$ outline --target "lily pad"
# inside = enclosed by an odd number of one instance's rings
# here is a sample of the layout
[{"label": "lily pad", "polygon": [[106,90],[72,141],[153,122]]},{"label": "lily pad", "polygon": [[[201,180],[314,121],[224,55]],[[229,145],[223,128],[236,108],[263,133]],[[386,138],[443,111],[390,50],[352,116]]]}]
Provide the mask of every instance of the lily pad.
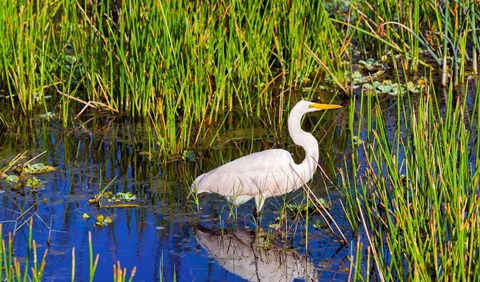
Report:
[{"label": "lily pad", "polygon": [[12,174],[13,175],[7,175],[5,179],[7,182],[18,183],[19,179],[20,178],[16,175]]},{"label": "lily pad", "polygon": [[28,164],[24,166],[24,172],[30,174],[43,174],[49,172],[55,171],[55,168],[51,166],[46,165],[42,163],[38,163],[34,164]]},{"label": "lily pad", "polygon": [[120,192],[116,194],[116,200],[119,201],[132,201],[136,200],[136,195],[135,195],[130,192],[128,192],[124,193]]},{"label": "lily pad", "polygon": [[385,69],[385,67],[381,62],[376,60],[372,58],[370,58],[366,60],[360,60],[359,59],[358,64],[365,68],[369,71],[376,71],[380,69]]},{"label": "lily pad", "polygon": [[108,225],[112,223],[113,221],[111,217],[106,216],[102,215],[98,215],[96,218],[96,226],[103,227]]},{"label": "lily pad", "polygon": [[26,187],[29,187],[33,189],[37,189],[43,186],[43,182],[37,178],[36,177],[32,177],[27,179]]}]

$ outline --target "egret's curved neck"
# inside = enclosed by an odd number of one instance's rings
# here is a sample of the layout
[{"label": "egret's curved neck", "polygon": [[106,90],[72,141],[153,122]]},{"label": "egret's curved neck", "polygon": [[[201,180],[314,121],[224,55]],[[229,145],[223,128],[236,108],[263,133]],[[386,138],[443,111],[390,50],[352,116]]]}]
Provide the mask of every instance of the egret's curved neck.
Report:
[{"label": "egret's curved neck", "polygon": [[309,180],[313,175],[316,169],[317,164],[319,159],[319,152],[318,143],[316,139],[310,133],[306,132],[301,129],[301,119],[304,113],[295,109],[295,106],[291,112],[288,121],[288,128],[291,137],[294,143],[302,147],[305,151],[305,158],[299,166],[297,171],[305,182]]}]

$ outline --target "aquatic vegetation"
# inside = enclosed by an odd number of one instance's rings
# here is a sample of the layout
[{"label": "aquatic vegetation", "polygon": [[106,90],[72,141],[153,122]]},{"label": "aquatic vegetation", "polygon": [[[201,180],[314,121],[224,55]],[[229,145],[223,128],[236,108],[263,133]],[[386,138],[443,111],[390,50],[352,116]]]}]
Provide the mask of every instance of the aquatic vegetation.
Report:
[{"label": "aquatic vegetation", "polygon": [[[111,191],[106,191],[110,186],[114,182],[114,178],[110,183],[97,194],[96,194],[94,198],[88,201],[91,205],[95,205],[101,208],[129,208],[138,207],[141,205],[130,202],[137,200],[137,196],[130,192],[120,192],[114,193]],[[103,218],[102,220],[98,220],[103,223]]]},{"label": "aquatic vegetation", "polygon": [[[33,159],[28,161],[23,164],[16,164],[20,160],[17,156],[14,160],[10,161],[9,165],[3,169],[2,177],[4,178],[6,182],[14,184],[12,189],[17,190],[23,188],[29,188],[33,191],[44,187],[44,182],[33,175],[44,174],[55,171],[54,167],[46,165],[42,163],[30,164]],[[10,171],[11,175],[6,173]],[[38,154],[34,159],[38,157]]]},{"label": "aquatic vegetation", "polygon": [[[388,119],[384,117],[377,97],[361,96],[360,108],[376,103],[373,114],[365,116],[356,114],[351,110],[349,126],[353,137],[361,133],[360,124],[366,122],[373,125],[362,144],[358,144],[351,157],[351,165],[346,161],[341,177],[343,181],[344,207],[353,229],[360,233],[354,252],[351,263],[358,278],[386,280],[474,280],[478,279],[480,245],[476,243],[480,233],[477,223],[480,206],[477,189],[480,172],[477,165],[479,153],[478,131],[473,125],[478,123],[479,99],[477,82],[475,96],[464,99],[450,91],[444,102],[437,98],[433,85],[425,89],[426,93],[417,100],[408,91],[398,97],[396,119]],[[362,270],[372,266],[376,271],[367,273]]]},{"label": "aquatic vegetation", "polygon": [[[287,203],[285,207],[288,213],[292,216],[300,215],[304,216],[307,213],[311,214],[316,212],[315,204],[311,203],[301,203],[297,204],[291,203]],[[321,204],[328,210],[332,207],[331,203],[328,203],[327,200],[323,199],[324,198],[319,198],[319,204]]]},{"label": "aquatic vegetation", "polygon": [[[312,1],[275,2],[237,1],[223,3],[180,1],[159,1],[146,3],[136,0],[126,5],[70,1],[49,1],[31,5],[24,0],[11,5],[1,5],[0,22],[10,22],[0,29],[3,40],[0,46],[0,56],[3,62],[0,66],[0,95],[14,108],[20,108],[25,114],[32,111],[39,104],[45,113],[52,111],[52,105],[58,105],[60,121],[64,126],[73,124],[88,112],[104,111],[113,114],[125,114],[133,118],[145,118],[155,124],[156,135],[166,138],[165,151],[180,152],[196,139],[192,134],[194,124],[209,125],[226,110],[231,112],[238,107],[246,116],[260,115],[261,109],[267,109],[278,94],[269,87],[281,84],[285,90],[306,84],[313,86],[320,84],[319,74],[328,71],[341,85],[345,85],[340,51],[341,39],[320,2]],[[289,99],[291,92],[279,92],[282,103]]]},{"label": "aquatic vegetation", "polygon": [[[0,271],[0,280],[5,281],[18,281],[25,280],[29,277],[32,277],[33,281],[41,281],[48,251],[49,250],[44,251],[40,264],[37,258],[38,250],[36,242],[32,238],[32,228],[29,229],[28,254],[24,263],[24,270],[22,271],[19,258],[15,257],[13,253],[14,252],[13,247],[14,234],[10,233],[8,234],[8,238],[6,243],[3,234],[3,228],[1,223],[0,225],[0,236],[1,240],[0,249],[0,267],[3,271]],[[32,264],[31,268],[29,270],[30,264]],[[32,221],[30,219],[30,227]]]},{"label": "aquatic vegetation", "polygon": [[43,182],[42,181],[35,177],[30,177],[32,178],[28,178],[26,183],[25,186],[35,190],[43,186]]},{"label": "aquatic vegetation", "polygon": [[[282,129],[293,103],[301,99],[331,101],[341,96],[350,99],[347,130],[329,130],[325,148],[320,149],[322,173],[315,176],[313,189],[333,186],[343,200],[325,202],[305,185],[308,205],[297,205],[285,200],[273,208],[265,223],[286,240],[299,237],[286,223],[289,213],[297,215],[305,240],[297,249],[313,246],[309,234],[334,236],[322,242],[350,243],[351,280],[478,280],[479,266],[478,231],[478,138],[479,92],[471,94],[478,71],[480,43],[478,33],[479,14],[478,1],[331,1],[327,3],[316,1],[131,1],[127,4],[116,1],[28,1],[0,2],[0,101],[3,106],[0,116],[1,146],[10,157],[22,152],[0,168],[2,211],[16,215],[0,219],[14,222],[16,232],[33,217],[39,218],[51,234],[54,218],[73,234],[78,222],[96,232],[120,232],[119,213],[128,218],[121,222],[145,236],[147,213],[136,208],[149,211],[162,251],[173,242],[164,239],[182,228],[182,234],[189,233],[191,206],[185,204],[191,182],[203,172],[255,151],[290,146]],[[44,246],[28,238],[28,258],[23,266],[23,252],[15,261],[8,235],[2,234],[0,280],[40,280],[52,251],[32,263]],[[192,197],[200,216],[211,215],[222,224],[226,220],[224,204],[208,203],[201,209],[198,194]],[[24,161],[29,149],[46,151],[41,161]],[[99,261],[90,248],[89,281],[93,280]],[[176,262],[167,262],[167,271],[186,280]],[[126,272],[119,263],[114,266],[115,280],[126,281]],[[325,122],[309,123],[309,129],[324,128]],[[72,282],[75,278],[75,255],[72,251]],[[345,163],[337,176],[341,156]],[[340,222],[349,220],[351,230]],[[160,278],[164,276],[162,255]],[[102,179],[112,179],[106,186]],[[106,215],[114,209],[115,217]],[[302,158],[301,149],[294,153]]]},{"label": "aquatic vegetation", "polygon": [[387,69],[386,68],[386,67],[383,63],[372,58],[370,58],[366,60],[360,60],[359,59],[358,64],[365,68],[370,72]]},{"label": "aquatic vegetation", "polygon": [[51,166],[46,165],[42,163],[31,164],[27,163],[22,168],[23,172],[29,174],[42,174],[55,171],[55,168]]},{"label": "aquatic vegetation", "polygon": [[18,182],[20,178],[16,175],[12,174],[13,175],[6,175],[5,180],[8,182],[18,183]]},{"label": "aquatic vegetation", "polygon": [[381,94],[387,94],[393,96],[400,95],[409,92],[415,94],[419,94],[424,86],[423,84],[415,84],[410,81],[403,85],[396,82],[392,82],[391,80],[385,80],[381,82],[375,80],[372,84],[368,83],[363,84],[362,87],[366,90],[365,93],[374,94],[376,93]]},{"label": "aquatic vegetation", "polygon": [[104,227],[111,224],[113,221],[111,217],[100,214],[96,216],[96,220],[95,225],[100,227]]},{"label": "aquatic vegetation", "polygon": [[[126,268],[123,268],[122,270],[121,266],[120,261],[117,261],[117,264],[114,264],[113,267],[114,276],[113,281],[116,282],[123,282],[127,281],[127,276],[126,278],[127,272]],[[131,271],[130,276],[128,280],[129,282],[133,281],[133,277],[135,276],[136,271],[136,267],[134,267]]]},{"label": "aquatic vegetation", "polygon": [[349,7],[350,16],[347,21],[343,18],[335,21],[346,26],[353,41],[357,41],[356,48],[359,52],[375,58],[381,58],[387,54],[393,57],[397,54],[401,54],[400,65],[409,70],[415,72],[419,71],[419,65],[435,71],[438,65],[441,77],[440,82],[442,86],[448,86],[450,77],[455,85],[463,83],[467,68],[471,68],[478,74],[478,56],[480,48],[480,42],[478,38],[478,22],[479,16],[478,5],[473,1],[447,1],[443,2],[435,1],[405,1],[401,2],[387,1],[371,3],[367,1],[353,1]]},{"label": "aquatic vegetation", "polygon": [[328,224],[326,222],[318,220],[315,220],[313,223],[313,227],[316,229],[326,229],[328,228]]},{"label": "aquatic vegetation", "polygon": [[[8,282],[19,281],[27,281],[27,279],[39,282],[44,281],[43,277],[46,264],[49,263],[48,258],[49,252],[47,247],[40,259],[39,244],[32,238],[33,218],[30,218],[29,222],[28,241],[28,250],[25,257],[17,257],[15,254],[16,250],[13,247],[16,233],[9,233],[6,241],[4,238],[3,227],[0,222],[0,236],[1,240],[0,249],[0,267],[3,271],[0,271],[0,280]],[[90,263],[89,281],[93,281],[98,262],[99,256],[98,254],[93,262],[93,253],[91,236],[89,233]],[[119,261],[114,267],[114,281],[126,281],[127,272],[125,268],[121,269]],[[76,264],[75,255],[75,248],[72,248],[72,260],[71,281],[75,281],[75,268]],[[135,276],[136,269],[135,266],[131,271],[129,281]]]},{"label": "aquatic vegetation", "polygon": [[196,156],[195,151],[191,150],[185,150],[182,155],[182,159],[185,161],[195,161]]}]

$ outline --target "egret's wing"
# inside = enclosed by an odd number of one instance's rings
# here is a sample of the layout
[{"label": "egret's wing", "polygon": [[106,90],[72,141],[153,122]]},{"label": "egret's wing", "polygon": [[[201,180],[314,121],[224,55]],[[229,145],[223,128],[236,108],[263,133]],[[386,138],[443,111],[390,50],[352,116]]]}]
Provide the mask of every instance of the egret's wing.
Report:
[{"label": "egret's wing", "polygon": [[[292,165],[296,165],[295,164],[289,152],[281,149],[274,149],[251,154],[238,159],[221,166],[197,178],[194,183],[198,192],[212,192],[227,196],[255,196],[263,192],[266,188],[275,189],[272,187],[281,187],[287,185],[286,179],[292,178]],[[266,197],[274,194],[269,192]]]}]

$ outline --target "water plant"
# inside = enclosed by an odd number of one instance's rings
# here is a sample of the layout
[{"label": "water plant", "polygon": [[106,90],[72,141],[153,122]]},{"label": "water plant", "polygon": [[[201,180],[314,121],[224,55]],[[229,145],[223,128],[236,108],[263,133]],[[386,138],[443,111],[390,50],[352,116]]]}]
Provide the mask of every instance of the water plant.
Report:
[{"label": "water plant", "polygon": [[[477,189],[480,173],[477,165],[480,146],[474,124],[478,124],[479,99],[477,83],[476,95],[471,97],[458,96],[450,89],[445,101],[439,98],[433,86],[427,88],[422,96],[414,96],[404,93],[405,97],[399,96],[396,120],[387,120],[382,113],[381,102],[371,95],[361,96],[360,107],[372,108],[374,112],[365,117],[351,112],[349,124],[352,136],[364,136],[363,144],[356,146],[350,163],[346,161],[346,169],[341,172],[344,189],[344,207],[352,226],[359,233],[355,250],[351,262],[356,278],[374,276],[380,280],[476,280],[480,269],[478,262],[479,246],[476,242],[480,234],[477,222],[479,206]],[[360,127],[364,120],[372,126],[363,132]],[[373,267],[374,271],[364,271]]]},{"label": "water plant", "polygon": [[[32,235],[33,225],[33,217],[29,219],[28,246],[26,257],[21,259],[15,255],[15,251],[13,247],[13,243],[15,238],[15,233],[9,233],[6,239],[4,238],[3,227],[0,223],[0,236],[1,240],[0,249],[0,266],[2,270],[0,273],[0,279],[7,282],[14,281],[25,281],[29,280],[34,281],[43,281],[42,279],[45,266],[48,262],[48,248],[45,249],[41,258],[39,256],[37,244]],[[91,233],[89,233],[89,252],[90,256],[89,271],[89,281],[94,281],[95,272],[98,265],[99,255],[95,255],[95,261],[93,258],[93,253]],[[117,262],[117,264],[113,265],[114,273],[113,275],[114,281],[126,281],[127,270],[120,267],[120,262]],[[71,281],[75,281],[75,269],[76,265],[75,254],[75,248],[72,249]],[[133,277],[135,276],[136,268],[134,267],[131,272],[128,281],[132,281]]]},{"label": "water plant", "polygon": [[[0,28],[0,34],[4,39],[0,46],[0,90],[13,108],[21,108],[23,112],[31,112],[36,105],[41,105],[46,114],[51,110],[59,110],[61,122],[66,126],[72,124],[88,112],[105,111],[115,115],[119,113],[135,118],[146,118],[156,124],[156,135],[166,138],[167,152],[180,152],[191,143],[194,124],[211,124],[224,110],[231,111],[238,108],[248,116],[254,114],[258,115],[276,99],[269,86],[281,84],[284,90],[307,84],[314,86],[320,82],[319,74],[328,71],[341,86],[345,84],[344,71],[337,51],[342,43],[321,2],[286,1],[278,2],[238,1],[217,3],[208,1],[197,2],[185,1],[161,1],[145,3],[137,0],[122,4],[67,0],[42,2],[30,6],[27,0],[10,5],[1,6],[0,21],[7,23]],[[282,104],[289,99],[289,92],[282,91],[279,98]]]},{"label": "water plant", "polygon": [[448,77],[453,79],[455,85],[463,82],[468,72],[467,67],[472,68],[474,72],[478,74],[478,53],[480,49],[477,26],[479,17],[478,8],[474,1],[447,1],[443,2],[435,1],[409,1],[403,2],[387,1],[375,3],[360,0],[351,2],[349,20],[339,19],[337,22],[348,27],[352,40],[358,42],[358,50],[365,54],[379,58],[396,54],[401,54],[401,65],[414,72],[421,71],[418,66],[422,65],[433,71],[438,64],[441,75],[441,85],[448,86]]}]

